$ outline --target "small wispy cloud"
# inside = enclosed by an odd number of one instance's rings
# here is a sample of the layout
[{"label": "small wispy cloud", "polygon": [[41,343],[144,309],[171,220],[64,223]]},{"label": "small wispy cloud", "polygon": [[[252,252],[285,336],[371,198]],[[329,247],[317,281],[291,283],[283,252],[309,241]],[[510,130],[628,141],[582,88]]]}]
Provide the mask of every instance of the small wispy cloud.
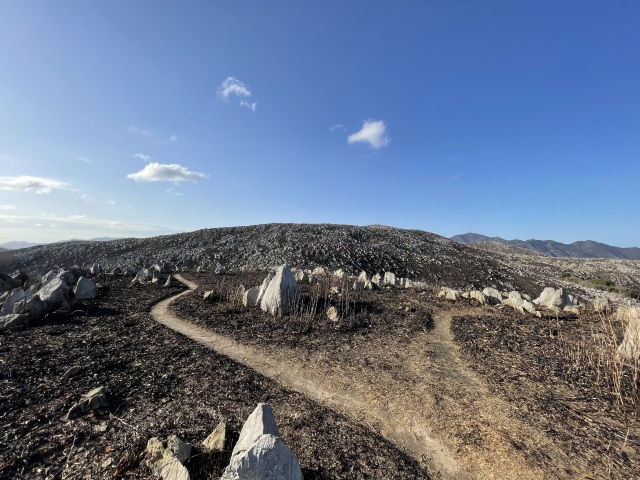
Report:
[{"label": "small wispy cloud", "polygon": [[226,102],[229,102],[232,97],[238,99],[238,105],[245,107],[254,112],[256,112],[257,102],[249,102],[245,99],[252,97],[252,92],[244,83],[234,77],[230,76],[223,81],[217,90],[217,96]]},{"label": "small wispy cloud", "polygon": [[250,103],[242,100],[239,103],[240,105],[249,109],[253,112],[256,112],[257,102]]},{"label": "small wispy cloud", "polygon": [[150,182],[163,181],[182,182],[186,181],[195,182],[208,178],[208,175],[198,172],[194,172],[179,164],[161,164],[154,162],[146,165],[143,169],[138,172],[126,175],[127,177],[138,182]]},{"label": "small wispy cloud", "polygon": [[89,194],[85,193],[83,194],[82,194],[78,197],[76,199],[77,202],[84,203],[90,202],[94,202],[96,201],[92,198],[91,198]]},{"label": "small wispy cloud", "polygon": [[346,131],[346,129],[343,124],[336,124],[332,126],[331,126],[329,130],[332,132],[336,130]]},{"label": "small wispy cloud", "polygon": [[103,203],[103,204],[110,205],[112,206],[116,204],[116,201],[114,200],[105,200]]},{"label": "small wispy cloud", "polygon": [[12,177],[4,176],[0,178],[0,190],[8,190],[28,192],[34,191],[38,194],[48,194],[57,191],[69,189],[71,185],[54,179],[40,177],[26,176],[18,176]]},{"label": "small wispy cloud", "polygon": [[178,136],[174,134],[170,136],[169,139],[170,142],[177,142],[178,140]]},{"label": "small wispy cloud", "polygon": [[140,153],[136,153],[132,156],[135,158],[137,158],[145,162],[149,162],[151,159],[150,155],[148,155]]},{"label": "small wispy cloud", "polygon": [[84,215],[80,215],[74,214],[68,216],[68,220],[75,221],[84,219],[88,216]]},{"label": "small wispy cloud", "polygon": [[131,133],[135,134],[140,135],[146,138],[150,138],[153,136],[152,132],[146,130],[142,128],[135,126],[131,125],[133,126],[129,126],[128,131]]},{"label": "small wispy cloud", "polygon": [[89,163],[91,164],[96,163],[93,160],[82,157],[76,157],[77,159],[78,160],[85,163]]},{"label": "small wispy cloud", "polygon": [[16,209],[17,208],[13,205],[9,204],[3,204],[5,205],[0,204],[0,211],[12,211]]},{"label": "small wispy cloud", "polygon": [[386,134],[386,126],[382,120],[369,119],[364,122],[362,127],[359,131],[349,135],[347,140],[349,144],[361,142],[362,143],[368,143],[372,148],[379,149],[389,144],[389,140]]}]

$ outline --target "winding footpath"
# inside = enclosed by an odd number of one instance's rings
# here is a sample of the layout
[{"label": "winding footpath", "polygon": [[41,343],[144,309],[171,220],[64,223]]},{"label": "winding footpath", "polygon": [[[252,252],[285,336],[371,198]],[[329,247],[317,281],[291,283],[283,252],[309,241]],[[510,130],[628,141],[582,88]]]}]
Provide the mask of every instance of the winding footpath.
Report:
[{"label": "winding footpath", "polygon": [[[525,458],[521,448],[514,447],[522,438],[548,453],[562,455],[547,440],[530,426],[517,422],[509,404],[492,397],[485,385],[464,365],[459,356],[451,334],[451,312],[440,312],[434,316],[435,329],[420,335],[409,345],[394,345],[393,352],[402,366],[403,378],[382,373],[374,380],[360,381],[352,365],[332,364],[330,368],[297,357],[295,352],[270,352],[244,344],[173,315],[168,308],[172,302],[196,289],[197,285],[177,274],[175,278],[190,288],[153,306],[151,315],[159,323],[278,382],[282,385],[373,429],[445,479],[493,478],[522,480],[547,478],[546,474]],[[477,443],[465,440],[467,434],[479,437]]]}]

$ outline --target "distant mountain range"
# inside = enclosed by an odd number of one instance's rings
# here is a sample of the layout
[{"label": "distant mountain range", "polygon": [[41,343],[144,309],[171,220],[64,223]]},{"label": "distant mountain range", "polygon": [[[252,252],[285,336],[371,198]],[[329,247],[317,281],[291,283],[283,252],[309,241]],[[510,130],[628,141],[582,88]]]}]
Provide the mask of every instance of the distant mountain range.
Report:
[{"label": "distant mountain range", "polygon": [[640,248],[634,247],[626,248],[613,246],[589,240],[585,241],[577,241],[570,244],[566,244],[550,240],[508,240],[498,237],[491,237],[475,233],[469,233],[455,236],[449,238],[459,243],[494,242],[518,247],[528,249],[547,256],[554,257],[583,258],[603,258],[636,260],[640,260]]},{"label": "distant mountain range", "polygon": [[[32,247],[42,245],[46,245],[49,243],[37,243],[22,241],[13,241],[0,244],[0,251],[5,250],[13,250]],[[64,241],[64,242],[71,241],[107,241],[116,240],[116,238],[102,237],[86,240],[73,239]],[[57,243],[63,243],[61,242],[54,242]]]}]

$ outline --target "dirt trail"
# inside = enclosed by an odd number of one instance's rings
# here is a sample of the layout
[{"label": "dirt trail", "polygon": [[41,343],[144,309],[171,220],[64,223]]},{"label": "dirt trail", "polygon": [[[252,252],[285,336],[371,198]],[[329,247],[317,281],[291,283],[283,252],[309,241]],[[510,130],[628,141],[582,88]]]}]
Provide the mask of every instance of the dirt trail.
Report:
[{"label": "dirt trail", "polygon": [[435,329],[416,336],[411,345],[393,343],[393,339],[378,352],[371,352],[367,345],[357,355],[368,355],[374,361],[392,356],[395,364],[401,367],[388,372],[379,368],[365,370],[352,362],[339,360],[338,355],[329,352],[320,356],[280,350],[268,350],[246,345],[174,316],[168,309],[170,302],[198,288],[196,284],[178,275],[177,279],[192,289],[156,304],[151,313],[156,321],[307,396],[372,428],[446,479],[498,478],[503,479],[536,479],[550,477],[524,458],[523,450],[532,448],[539,449],[552,456],[560,455],[543,434],[516,420],[510,405],[490,395],[487,388],[461,361],[451,335],[451,312],[438,312],[434,317]]}]

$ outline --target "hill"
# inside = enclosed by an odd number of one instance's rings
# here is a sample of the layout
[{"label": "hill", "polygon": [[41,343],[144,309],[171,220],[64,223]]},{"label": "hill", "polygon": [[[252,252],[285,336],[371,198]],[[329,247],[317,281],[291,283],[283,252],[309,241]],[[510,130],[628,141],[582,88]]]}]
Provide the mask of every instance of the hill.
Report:
[{"label": "hill", "polygon": [[585,241],[577,241],[570,244],[566,244],[550,240],[538,240],[532,239],[524,241],[516,239],[512,240],[507,240],[500,237],[491,237],[475,233],[468,233],[451,237],[451,240],[462,243],[494,242],[518,247],[530,250],[552,257],[583,258],[606,258],[615,259],[640,260],[640,248],[634,247],[628,248],[612,246],[605,244],[589,240]]}]

